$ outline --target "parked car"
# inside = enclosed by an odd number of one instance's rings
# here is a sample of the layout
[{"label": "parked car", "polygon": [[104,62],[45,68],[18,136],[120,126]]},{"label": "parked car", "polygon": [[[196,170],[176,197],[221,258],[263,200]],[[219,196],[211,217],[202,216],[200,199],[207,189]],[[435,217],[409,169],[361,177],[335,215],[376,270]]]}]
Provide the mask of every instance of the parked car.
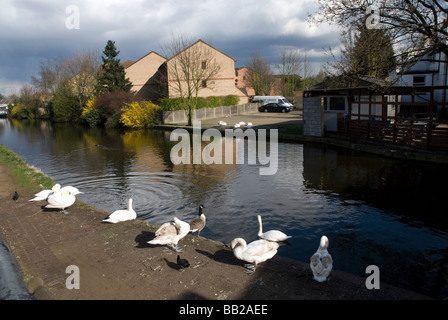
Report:
[{"label": "parked car", "polygon": [[288,112],[292,110],[292,107],[283,105],[278,103],[268,103],[258,108],[258,111],[261,112]]}]

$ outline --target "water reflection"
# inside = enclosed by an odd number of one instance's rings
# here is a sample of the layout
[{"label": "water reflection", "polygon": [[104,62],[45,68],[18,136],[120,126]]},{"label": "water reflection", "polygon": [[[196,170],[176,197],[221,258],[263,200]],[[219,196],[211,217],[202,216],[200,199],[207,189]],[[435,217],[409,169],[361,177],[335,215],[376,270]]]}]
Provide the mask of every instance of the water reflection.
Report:
[{"label": "water reflection", "polygon": [[[386,159],[359,153],[317,145],[278,143],[278,172],[271,176],[259,176],[259,164],[251,165],[245,161],[241,164],[203,165],[187,164],[173,165],[170,159],[170,149],[176,142],[170,141],[170,132],[153,130],[121,131],[51,124],[44,122],[17,122],[0,120],[0,142],[19,154],[29,163],[39,168],[62,185],[71,184],[85,192],[79,198],[85,202],[111,212],[118,208],[126,207],[129,196],[133,196],[138,218],[158,225],[176,216],[187,221],[195,217],[199,203],[204,203],[207,225],[200,235],[228,243],[237,236],[250,240],[256,239],[258,228],[256,214],[262,215],[265,230],[278,229],[292,236],[291,246],[281,246],[278,254],[307,262],[316,249],[321,235],[326,234],[330,240],[330,248],[337,269],[365,276],[366,265],[374,264],[380,267],[382,280],[439,298],[447,296],[448,221],[441,213],[445,205],[443,195],[445,188],[440,188],[440,181],[445,181],[448,174],[446,167]],[[235,158],[247,158],[247,149],[237,151],[235,146]]]}]

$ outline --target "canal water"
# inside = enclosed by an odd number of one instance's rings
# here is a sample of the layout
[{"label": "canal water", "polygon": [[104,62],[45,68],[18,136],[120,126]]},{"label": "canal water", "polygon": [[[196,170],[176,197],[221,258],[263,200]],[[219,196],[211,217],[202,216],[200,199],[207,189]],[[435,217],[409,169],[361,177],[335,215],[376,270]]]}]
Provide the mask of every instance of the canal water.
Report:
[{"label": "canal water", "polygon": [[171,150],[178,142],[170,140],[170,131],[149,130],[125,131],[108,130],[42,122],[22,122],[0,119],[0,142],[21,156],[27,163],[40,169],[58,183],[77,187],[84,192],[77,197],[86,203],[111,212],[126,207],[128,198],[132,196],[138,218],[153,224],[161,224],[176,217],[188,221],[196,217],[199,204],[203,204],[208,223],[201,236],[228,243],[235,237],[242,237],[248,241],[256,240],[258,230],[257,213],[263,217],[263,231],[278,229],[291,236],[290,244],[279,247],[279,255],[307,262],[317,248],[322,235],[328,236],[335,269],[367,277],[366,267],[373,264],[379,267],[381,281],[440,299],[448,296],[448,219],[447,200],[448,166],[382,158],[378,156],[316,144],[278,142],[278,169],[275,175],[260,175],[260,162],[248,164],[247,147],[234,155],[243,163],[211,164],[173,164],[170,157]]}]

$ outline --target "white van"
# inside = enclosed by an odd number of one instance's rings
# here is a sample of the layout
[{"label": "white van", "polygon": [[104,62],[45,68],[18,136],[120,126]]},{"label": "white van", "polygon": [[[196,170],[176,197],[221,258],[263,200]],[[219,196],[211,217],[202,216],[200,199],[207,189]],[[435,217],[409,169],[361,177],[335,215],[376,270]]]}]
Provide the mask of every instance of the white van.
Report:
[{"label": "white van", "polygon": [[262,102],[263,105],[270,103],[278,103],[284,106],[290,107],[292,110],[293,106],[285,97],[281,96],[254,96],[252,100],[252,102]]}]

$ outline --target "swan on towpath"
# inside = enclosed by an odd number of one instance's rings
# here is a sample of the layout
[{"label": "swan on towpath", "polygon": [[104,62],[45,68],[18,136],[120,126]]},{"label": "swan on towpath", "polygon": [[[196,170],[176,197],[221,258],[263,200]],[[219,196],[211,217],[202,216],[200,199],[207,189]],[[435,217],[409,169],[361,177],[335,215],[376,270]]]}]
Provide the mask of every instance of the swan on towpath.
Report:
[{"label": "swan on towpath", "polygon": [[248,269],[245,273],[251,274],[255,271],[257,264],[258,264],[272,258],[277,252],[279,245],[277,242],[272,242],[265,240],[258,240],[251,242],[247,245],[245,240],[241,238],[235,238],[231,243],[231,247],[236,258],[249,263],[244,265]]},{"label": "swan on towpath", "polygon": [[329,244],[328,238],[324,234],[321,238],[319,247],[315,254],[312,255],[310,259],[310,266],[313,273],[313,279],[319,282],[323,282],[329,279],[328,277],[331,271],[333,266],[333,262],[332,258],[327,249]]},{"label": "swan on towpath", "polygon": [[55,184],[52,188],[51,190],[43,190],[37,193],[36,193],[34,198],[29,200],[30,201],[46,201],[49,196],[50,195],[55,192],[60,190],[61,189],[61,185],[59,184]]},{"label": "swan on towpath", "polygon": [[128,203],[128,208],[127,210],[121,209],[123,210],[117,210],[115,211],[105,219],[104,218],[103,222],[112,223],[116,223],[136,219],[137,215],[132,206],[133,202],[133,198],[129,198]]},{"label": "swan on towpath", "polygon": [[73,205],[76,200],[76,197],[70,191],[70,189],[67,189],[61,188],[61,190],[55,192],[49,195],[47,199],[48,205],[45,206],[45,208],[52,208],[59,209],[64,213],[68,213],[64,210],[72,205]]},{"label": "swan on towpath", "polygon": [[147,242],[149,244],[164,245],[168,245],[177,252],[182,252],[183,250],[178,247],[178,242],[188,234],[190,230],[190,225],[187,223],[178,219],[178,218],[174,217],[174,223],[168,222],[161,225],[158,230],[156,230],[154,239]]}]

